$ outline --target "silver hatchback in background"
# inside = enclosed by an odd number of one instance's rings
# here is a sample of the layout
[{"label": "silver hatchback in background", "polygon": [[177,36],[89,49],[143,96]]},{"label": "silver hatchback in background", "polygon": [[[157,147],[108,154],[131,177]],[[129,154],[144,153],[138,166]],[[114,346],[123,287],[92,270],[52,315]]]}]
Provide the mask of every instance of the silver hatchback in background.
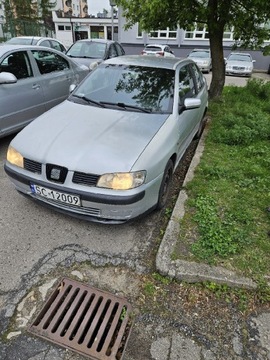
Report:
[{"label": "silver hatchback in background", "polygon": [[212,69],[212,62],[210,49],[194,49],[189,53],[188,58],[192,59],[198,66],[202,72],[206,72],[209,73]]},{"label": "silver hatchback in background", "polygon": [[201,134],[208,105],[208,94],[206,80],[195,63],[188,59],[168,58],[136,55],[118,57],[105,61],[89,74],[63,103],[41,116],[25,128],[14,138],[9,146],[5,170],[17,190],[21,193],[51,208],[83,219],[105,223],[122,223],[136,218],[147,212],[164,207],[168,197],[173,174],[187,148],[193,139]]}]

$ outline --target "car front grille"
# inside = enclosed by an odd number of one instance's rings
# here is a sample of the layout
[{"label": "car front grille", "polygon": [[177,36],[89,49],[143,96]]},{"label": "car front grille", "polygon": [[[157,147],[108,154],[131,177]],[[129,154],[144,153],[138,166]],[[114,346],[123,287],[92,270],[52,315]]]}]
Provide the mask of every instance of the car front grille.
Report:
[{"label": "car front grille", "polygon": [[245,67],[235,66],[233,66],[233,70],[238,70],[242,71],[245,70]]},{"label": "car front grille", "polygon": [[[76,184],[84,185],[89,186],[96,186],[97,182],[99,178],[99,175],[80,172],[75,171],[72,178],[72,182]],[[59,165],[46,164],[46,169],[47,177],[51,182],[51,172],[52,168],[54,168],[59,169],[60,175],[61,175],[57,182],[64,183],[64,181],[67,175],[68,170],[69,169],[58,166]],[[25,158],[24,159],[24,169],[34,173],[41,174],[42,172],[42,164],[38,162]],[[54,178],[53,181],[56,181]]]},{"label": "car front grille", "polygon": [[99,176],[99,175],[83,173],[81,172],[74,172],[73,178],[72,179],[73,183],[90,186],[96,186]]},{"label": "car front grille", "polygon": [[42,164],[38,162],[25,158],[24,159],[24,169],[25,169],[31,172],[41,174],[42,166]]}]

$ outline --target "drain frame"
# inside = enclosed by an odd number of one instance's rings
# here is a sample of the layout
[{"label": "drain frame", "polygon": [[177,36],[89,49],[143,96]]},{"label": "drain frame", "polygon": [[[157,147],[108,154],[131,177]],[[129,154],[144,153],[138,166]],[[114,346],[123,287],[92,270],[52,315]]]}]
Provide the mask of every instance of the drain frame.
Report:
[{"label": "drain frame", "polygon": [[66,348],[94,360],[122,360],[132,328],[132,307],[124,298],[79,282],[75,280],[66,278],[62,278],[32,323],[27,330],[33,335],[38,336],[55,344]]}]

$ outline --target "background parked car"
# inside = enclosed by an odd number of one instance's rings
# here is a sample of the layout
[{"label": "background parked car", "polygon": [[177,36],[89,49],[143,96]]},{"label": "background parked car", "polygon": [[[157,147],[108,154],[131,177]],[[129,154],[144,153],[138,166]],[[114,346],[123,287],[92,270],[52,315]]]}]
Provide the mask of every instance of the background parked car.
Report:
[{"label": "background parked car", "polygon": [[68,97],[70,84],[77,84],[89,73],[89,69],[85,66],[76,63],[71,59],[55,50],[44,47],[5,44],[0,47],[0,137],[16,132],[22,128],[28,123],[41,114],[61,102]]},{"label": "background parked car", "polygon": [[188,58],[192,59],[198,66],[201,70],[201,71],[209,73],[212,69],[212,64],[211,53],[209,49],[203,50],[205,49],[193,49],[188,56]]},{"label": "background parked car", "polygon": [[153,55],[163,57],[175,57],[174,53],[168,45],[152,44],[151,46],[150,44],[146,46],[141,53],[141,55]]},{"label": "background parked car", "polygon": [[208,94],[206,80],[195,63],[188,59],[168,58],[136,55],[138,56],[122,56],[107,60],[90,73],[63,103],[42,115],[26,127],[12,140],[8,152],[5,170],[18,191],[53,209],[88,220],[106,223],[121,223],[133,219],[153,209],[160,209],[166,205],[173,173],[186,150],[194,137],[198,137],[201,133],[208,104]]},{"label": "background parked car", "polygon": [[248,53],[240,52],[232,52],[225,61],[226,65],[225,71],[227,76],[228,75],[247,76],[251,76],[253,71],[253,64],[256,60],[252,60],[252,56]]},{"label": "background parked car", "polygon": [[74,43],[67,51],[66,55],[74,59],[78,62],[85,65],[90,66],[90,69],[92,69],[97,65],[107,59],[111,58],[125,55],[125,52],[122,46],[118,42],[109,40],[101,39],[96,39],[92,40],[88,39],[82,39],[84,40],[79,40]]},{"label": "background parked car", "polygon": [[34,45],[48,47],[62,52],[66,52],[66,47],[59,40],[52,38],[47,37],[27,36],[21,36],[19,37],[14,37],[7,41],[6,40],[6,44],[21,45]]}]

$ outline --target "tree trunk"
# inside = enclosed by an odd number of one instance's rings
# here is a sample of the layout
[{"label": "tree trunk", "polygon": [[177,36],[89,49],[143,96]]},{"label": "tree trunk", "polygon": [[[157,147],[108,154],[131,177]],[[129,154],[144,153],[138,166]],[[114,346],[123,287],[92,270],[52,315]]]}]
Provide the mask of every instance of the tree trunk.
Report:
[{"label": "tree trunk", "polygon": [[209,94],[209,98],[216,98],[221,96],[225,81],[225,65],[223,49],[223,31],[221,37],[219,33],[213,34],[210,41],[210,47],[212,59],[212,80],[210,85]]}]

